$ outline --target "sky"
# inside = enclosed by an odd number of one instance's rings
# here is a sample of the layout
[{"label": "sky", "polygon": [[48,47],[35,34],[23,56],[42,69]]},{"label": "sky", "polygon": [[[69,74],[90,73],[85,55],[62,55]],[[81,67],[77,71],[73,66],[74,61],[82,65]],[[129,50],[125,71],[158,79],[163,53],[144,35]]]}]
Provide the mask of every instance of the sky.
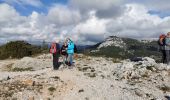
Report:
[{"label": "sky", "polygon": [[160,34],[164,33],[165,34],[170,31],[170,0],[0,0],[0,43],[10,41],[16,40],[37,41],[46,41],[51,42],[59,38],[62,41],[68,37],[72,39],[75,43],[88,45],[97,43],[103,41],[106,37],[111,36],[115,36],[132,38],[141,39],[149,39],[158,38]]}]

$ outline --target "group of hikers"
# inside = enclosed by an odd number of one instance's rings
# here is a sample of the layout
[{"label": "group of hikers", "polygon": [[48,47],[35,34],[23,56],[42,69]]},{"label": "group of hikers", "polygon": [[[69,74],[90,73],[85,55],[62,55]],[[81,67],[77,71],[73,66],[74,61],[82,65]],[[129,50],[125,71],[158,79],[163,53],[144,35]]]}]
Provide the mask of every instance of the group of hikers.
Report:
[{"label": "group of hikers", "polygon": [[170,32],[169,32],[165,35],[166,34],[161,34],[159,37],[158,43],[160,47],[160,50],[162,54],[162,62],[167,64],[170,65]]},{"label": "group of hikers", "polygon": [[73,68],[74,64],[73,63],[73,57],[75,52],[77,52],[77,50],[76,46],[73,41],[69,38],[67,38],[64,42],[61,48],[60,47],[59,41],[58,39],[54,40],[50,47],[50,52],[53,56],[53,67],[55,70],[59,69],[60,65],[59,58],[61,55],[63,62],[63,64],[69,66],[69,68]]}]

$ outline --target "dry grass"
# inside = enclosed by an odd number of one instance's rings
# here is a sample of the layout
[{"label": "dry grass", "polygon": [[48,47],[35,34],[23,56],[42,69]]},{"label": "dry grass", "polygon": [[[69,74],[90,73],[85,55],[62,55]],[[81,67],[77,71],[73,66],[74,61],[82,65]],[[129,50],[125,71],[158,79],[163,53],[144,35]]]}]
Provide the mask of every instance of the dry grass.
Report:
[{"label": "dry grass", "polygon": [[16,72],[29,71],[33,71],[33,68],[31,67],[27,67],[29,68],[12,68],[11,71]]}]

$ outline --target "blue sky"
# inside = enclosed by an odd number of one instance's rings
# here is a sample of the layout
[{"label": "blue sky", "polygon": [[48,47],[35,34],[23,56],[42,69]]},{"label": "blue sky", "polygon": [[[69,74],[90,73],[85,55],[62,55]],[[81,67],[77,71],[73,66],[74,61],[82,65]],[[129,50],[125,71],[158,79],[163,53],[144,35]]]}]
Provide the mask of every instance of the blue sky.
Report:
[{"label": "blue sky", "polygon": [[167,33],[170,29],[170,0],[0,0],[0,42],[8,41],[13,40],[44,40],[51,41],[57,38],[64,40],[67,36],[73,39],[78,43],[85,43],[92,44],[102,41],[106,36],[116,35],[121,37],[125,37],[141,39],[146,39],[157,38],[160,33]]},{"label": "blue sky", "polygon": [[12,1],[14,0],[0,0],[0,3],[7,3],[15,8],[21,15],[26,16],[30,15],[33,11],[35,11],[41,13],[45,13],[45,15],[48,11],[48,7],[53,6],[51,5],[58,4],[67,5],[68,0],[40,0],[42,4],[40,7],[37,7],[32,5],[26,4],[22,5],[15,2]]}]

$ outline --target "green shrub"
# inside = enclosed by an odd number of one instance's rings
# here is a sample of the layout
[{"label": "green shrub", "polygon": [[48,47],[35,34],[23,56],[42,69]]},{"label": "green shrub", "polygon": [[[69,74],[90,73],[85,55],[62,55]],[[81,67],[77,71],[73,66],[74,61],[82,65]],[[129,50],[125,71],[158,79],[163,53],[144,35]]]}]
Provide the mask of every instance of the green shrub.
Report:
[{"label": "green shrub", "polygon": [[31,56],[42,52],[42,51],[41,47],[35,46],[32,45],[24,41],[14,41],[10,42],[0,47],[0,59],[15,58],[21,58],[25,56]]},{"label": "green shrub", "polygon": [[57,89],[53,87],[50,87],[47,89],[51,92],[53,92]]}]

